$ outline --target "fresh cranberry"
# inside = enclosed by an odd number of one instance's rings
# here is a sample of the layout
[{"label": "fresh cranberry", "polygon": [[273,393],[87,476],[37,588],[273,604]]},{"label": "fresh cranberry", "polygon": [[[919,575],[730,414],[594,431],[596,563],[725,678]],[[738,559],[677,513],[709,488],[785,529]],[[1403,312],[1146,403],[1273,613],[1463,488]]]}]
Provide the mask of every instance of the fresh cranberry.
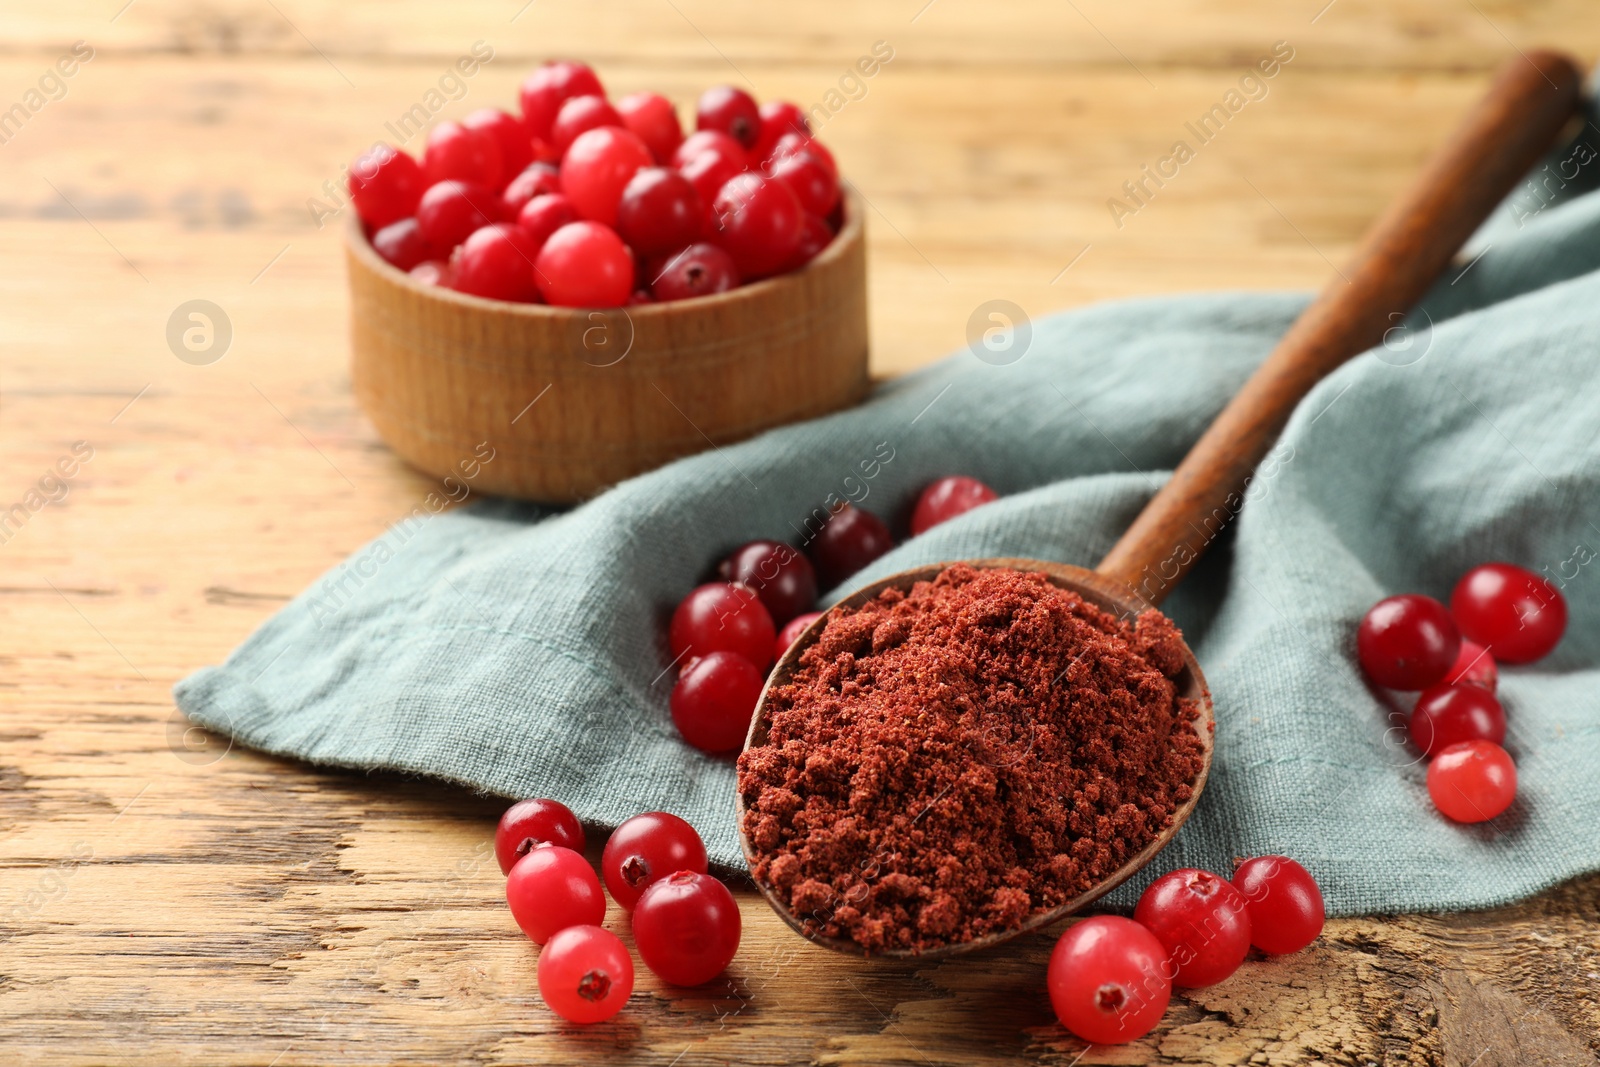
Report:
[{"label": "fresh cranberry", "polygon": [[684,137],[675,108],[664,96],[651,92],[637,92],[624,97],[616,103],[616,108],[625,127],[640,137],[650,149],[657,163],[665,165],[671,162],[674,153]]},{"label": "fresh cranberry", "polygon": [[556,933],[540,952],[537,963],[537,979],[541,997],[550,1009],[570,1022],[584,1024],[600,1022],[613,1016],[625,1006],[631,994],[634,980],[633,964],[627,948],[616,935],[596,925],[569,926]]},{"label": "fresh cranberry", "polygon": [[423,235],[434,248],[440,250],[451,249],[476,230],[498,220],[499,198],[482,185],[463,181],[447,180],[430,186],[423,194],[417,209],[417,219]]},{"label": "fresh cranberry", "polygon": [[378,230],[372,237],[372,246],[382,258],[400,270],[408,271],[430,257],[432,250],[416,219],[409,217],[392,223]]},{"label": "fresh cranberry", "polygon": [[529,938],[542,945],[559,930],[576,925],[598,925],[605,915],[605,899],[596,873],[580,853],[561,846],[547,845],[531,850],[513,865],[507,877],[506,897],[514,919]]},{"label": "fresh cranberry", "polygon": [[623,190],[617,207],[616,226],[620,236],[641,256],[651,257],[686,247],[697,239],[704,223],[705,209],[692,184],[677,172],[661,167],[645,167],[635,173]]},{"label": "fresh cranberry", "polygon": [[632,911],[641,894],[653,883],[680,870],[705,872],[709,866],[702,839],[690,824],[678,816],[664,812],[650,812],[630,817],[613,831],[604,848],[601,863],[607,889],[615,901],[625,910]]},{"label": "fresh cranberry", "polygon": [[1168,955],[1158,939],[1136,921],[1108,914],[1078,921],[1061,936],[1052,952],[1046,976],[1050,1000],[1060,1022],[1077,1037],[1093,1043],[1116,1044],[1134,1041],[1154,1028],[1164,1013],[1171,995]]},{"label": "fresh cranberry", "polygon": [[587,95],[605,95],[600,81],[591,68],[583,64],[569,61],[552,61],[538,68],[525,79],[520,88],[520,103],[530,136],[548,141],[551,128],[563,103],[571,97]]},{"label": "fresh cranberry", "polygon": [[1170,956],[1174,969],[1172,984],[1187,987],[1201,987],[1216,984],[1231,975],[1243,961],[1251,945],[1251,925],[1246,900],[1233,885],[1213,873],[1189,867],[1171,872],[1151,884],[1140,897],[1133,918],[1156,936]]},{"label": "fresh cranberry", "polygon": [[1492,693],[1497,689],[1498,672],[1493,656],[1482,646],[1463,637],[1456,661],[1444,679],[1447,683],[1476,685]]},{"label": "fresh cranberry", "polygon": [[550,142],[555,151],[563,155],[577,136],[585,131],[606,126],[625,128],[622,117],[601,95],[571,97],[563,103],[550,132]]},{"label": "fresh cranberry", "polygon": [[998,494],[983,483],[971,477],[957,475],[941,478],[925,487],[917,500],[911,519],[911,534],[918,536],[935,526],[998,498]]},{"label": "fresh cranberry", "polygon": [[1476,685],[1439,683],[1422,692],[1409,719],[1408,729],[1411,739],[1423,753],[1430,756],[1445,748],[1462,741],[1483,739],[1499,744],[1504,740],[1506,729],[1505,711],[1493,694]]},{"label": "fresh cranberry", "polygon": [[623,306],[633,290],[634,258],[624,243],[609,227],[596,222],[580,221],[562,226],[545,241],[535,260],[536,280],[546,302],[554,306],[602,308]]},{"label": "fresh cranberry", "polygon": [[711,754],[731,752],[742,747],[764,684],[763,675],[744,657],[733,652],[715,651],[698,657],[682,671],[670,695],[670,712],[674,724],[685,741],[701,751]]},{"label": "fresh cranberry", "polygon": [[453,289],[484,298],[516,302],[537,302],[539,295],[532,268],[539,248],[519,226],[509,223],[495,223],[473,232],[453,255],[454,278]]},{"label": "fresh cranberry", "polygon": [[1498,662],[1518,664],[1536,661],[1554,649],[1564,634],[1568,613],[1564,597],[1553,584],[1540,575],[1511,563],[1495,562],[1474,567],[1457,584],[1451,596],[1451,611],[1463,635],[1488,648]]},{"label": "fresh cranberry", "polygon": [[568,807],[558,801],[542,798],[529,798],[511,805],[499,819],[494,842],[497,860],[503,873],[508,873],[518,860],[540,844],[552,844],[581,853],[585,846],[585,836],[581,823]]},{"label": "fresh cranberry", "polygon": [[785,543],[758,539],[741,546],[719,564],[718,573],[726,581],[741,583],[754,589],[776,625],[781,626],[797,615],[812,608],[817,596],[816,576],[811,563],[804,555]]},{"label": "fresh cranberry", "polygon": [[824,250],[832,241],[835,235],[833,229],[825,220],[814,215],[807,214],[804,221],[801,240],[788,269],[794,270],[808,263]]},{"label": "fresh cranberry", "polygon": [[831,152],[822,143],[807,135],[788,133],[779,138],[771,151],[762,161],[764,165],[770,166],[786,155],[803,152],[813,155],[827,168],[837,181],[838,169],[836,161]]},{"label": "fresh cranberry", "polygon": [[[710,148],[700,152],[678,167],[678,171],[692,184],[704,204],[711,205],[718,193],[727,182],[745,171],[740,159],[729,154],[719,148]],[[708,210],[707,229],[715,229],[715,218]]]},{"label": "fresh cranberry", "polygon": [[674,611],[669,628],[669,643],[674,662],[686,655],[703,656],[715,651],[729,651],[745,657],[761,672],[770,666],[776,632],[770,615],[754,591],[747,586],[724,582],[714,582],[696,588],[683,599]]},{"label": "fresh cranberry", "polygon": [[619,201],[623,190],[638,170],[652,164],[649,148],[634,134],[619,127],[601,127],[580,133],[566,151],[561,167],[562,189],[585,218],[604,223],[608,226],[614,225]]},{"label": "fresh cranberry", "polygon": [[747,150],[754,147],[761,133],[762,121],[757,104],[746,92],[730,86],[718,86],[706,90],[697,101],[697,129],[721,131],[734,138]]},{"label": "fresh cranberry", "polygon": [[825,613],[813,611],[796,616],[787,623],[779,633],[775,646],[775,657],[781,659],[809,625]]},{"label": "fresh cranberry", "polygon": [[776,157],[767,167],[767,174],[788,186],[808,213],[825,218],[839,201],[840,187],[836,177],[810,145],[802,149]]},{"label": "fresh cranberry", "polygon": [[696,986],[709,981],[724,971],[737,952],[741,935],[741,916],[735,899],[723,883],[706,873],[682,869],[652,884],[641,896],[632,916],[632,927],[640,958],[651,971],[667,982],[681,986]]},{"label": "fresh cranberry", "polygon": [[674,151],[670,165],[680,170],[697,157],[708,152],[722,156],[738,164],[737,170],[749,169],[751,161],[746,149],[736,140],[724,132],[715,130],[700,130],[689,135]]},{"label": "fresh cranberry", "polygon": [[888,527],[875,515],[846,503],[832,514],[811,541],[808,551],[816,567],[822,588],[836,587],[893,548],[894,544]]},{"label": "fresh cranberry", "polygon": [[1321,932],[1325,916],[1324,902],[1317,883],[1307,870],[1296,861],[1284,856],[1263,856],[1245,860],[1236,868],[1232,882],[1247,901],[1251,920],[1251,942],[1263,952],[1280,955],[1296,952],[1311,944]]},{"label": "fresh cranberry", "polygon": [[493,135],[483,130],[469,128],[452,121],[438,123],[428,134],[422,162],[425,178],[431,184],[449,180],[474,182],[491,189],[500,189],[505,180],[504,167],[498,143]]},{"label": "fresh cranberry", "polygon": [[408,272],[409,276],[422,284],[446,288],[450,287],[453,280],[453,273],[448,262],[437,260],[427,260],[418,264]]},{"label": "fresh cranberry", "polygon": [[1357,638],[1358,659],[1366,675],[1377,685],[1400,690],[1421,690],[1441,680],[1452,667],[1458,655],[1460,638],[1450,614],[1438,600],[1420,594],[1403,594],[1384,599],[1369,609],[1358,627]]},{"label": "fresh cranberry", "polygon": [[760,105],[759,111],[761,130],[752,154],[753,158],[763,161],[767,159],[780,138],[791,133],[809,137],[809,125],[804,114],[797,105],[786,101],[771,100]]},{"label": "fresh cranberry", "polygon": [[648,290],[639,289],[635,291],[629,298],[625,306],[640,306],[656,303],[655,299]]},{"label": "fresh cranberry", "polygon": [[1444,748],[1435,754],[1427,773],[1427,787],[1435,807],[1448,818],[1458,823],[1476,823],[1491,820],[1504,812],[1515,798],[1517,777],[1515,765],[1504,749],[1492,741],[1479,739],[1463,741]]},{"label": "fresh cranberry", "polygon": [[378,144],[357,158],[350,166],[348,184],[358,216],[370,227],[378,229],[414,214],[426,184],[421,167],[409,154],[384,144]]},{"label": "fresh cranberry", "polygon": [[653,296],[660,301],[680,300],[723,292],[737,287],[741,280],[736,264],[726,251],[710,243],[698,242],[650,265],[648,279]]},{"label": "fresh cranberry", "polygon": [[535,256],[555,231],[568,224],[580,221],[580,217],[575,207],[567,197],[557,192],[533,197],[520,211],[517,224],[528,236],[533,246]]},{"label": "fresh cranberry", "polygon": [[561,186],[559,168],[547,163],[533,162],[509,182],[501,194],[503,218],[515,219],[526,203],[537,196],[560,192]]},{"label": "fresh cranberry", "polygon": [[532,161],[532,140],[523,121],[498,108],[484,107],[470,113],[461,121],[464,127],[486,133],[494,139],[499,149],[503,174],[508,177],[521,173]]},{"label": "fresh cranberry", "polygon": [[802,237],[804,213],[797,198],[785,184],[752,171],[731,177],[717,193],[711,205],[719,228],[714,240],[728,251],[745,277],[762,277],[782,271],[793,257]]}]

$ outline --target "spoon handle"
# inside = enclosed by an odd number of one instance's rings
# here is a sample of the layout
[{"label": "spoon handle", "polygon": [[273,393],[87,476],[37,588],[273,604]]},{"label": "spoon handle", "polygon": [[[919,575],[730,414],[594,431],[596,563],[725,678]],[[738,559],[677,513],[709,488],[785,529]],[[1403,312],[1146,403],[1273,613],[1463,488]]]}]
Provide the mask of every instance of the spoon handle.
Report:
[{"label": "spoon handle", "polygon": [[1415,180],[1368,232],[1349,265],[1322,290],[1201,438],[1097,568],[1098,573],[1125,582],[1148,601],[1158,604],[1239,511],[1248,477],[1273,444],[1296,406],[1318,381],[1348,359],[1375,346],[1429,288],[1470,235],[1548,149],[1576,109],[1583,76],[1573,61],[1559,52],[1533,51],[1508,61],[1482,99]]}]

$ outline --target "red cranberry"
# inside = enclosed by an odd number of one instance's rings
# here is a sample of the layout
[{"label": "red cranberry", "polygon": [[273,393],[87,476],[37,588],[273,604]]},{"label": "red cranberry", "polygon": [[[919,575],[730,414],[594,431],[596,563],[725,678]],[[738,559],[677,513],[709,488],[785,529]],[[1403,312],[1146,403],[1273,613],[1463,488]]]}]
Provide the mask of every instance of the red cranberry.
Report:
[{"label": "red cranberry", "polygon": [[[704,204],[711,205],[717,194],[727,182],[746,170],[740,160],[718,148],[710,148],[700,152],[678,167],[678,171],[692,184]],[[708,213],[708,228],[715,229],[715,219]]]},{"label": "red cranberry", "polygon": [[563,155],[577,136],[588,130],[606,126],[624,128],[622,117],[601,95],[571,97],[563,103],[551,128],[549,140],[555,151]]},{"label": "red cranberry", "polygon": [[794,270],[808,263],[824,250],[832,241],[835,235],[833,230],[825,220],[809,213],[804,220],[801,239],[788,270]]},{"label": "red cranberry", "polygon": [[1251,921],[1251,942],[1263,952],[1280,955],[1299,951],[1313,942],[1322,930],[1325,915],[1323,898],[1315,880],[1301,864],[1285,856],[1263,856],[1246,860],[1236,868],[1232,882],[1248,902]]},{"label": "red cranberry", "polygon": [[1476,685],[1492,693],[1497,689],[1498,671],[1493,657],[1485,648],[1463,637],[1457,659],[1445,678],[1446,683]]},{"label": "red cranberry", "polygon": [[606,886],[612,897],[625,911],[632,911],[641,895],[651,884],[681,870],[705,872],[709,867],[703,840],[689,823],[676,815],[664,812],[649,812],[634,816],[621,823],[611,834],[604,847],[600,866]]},{"label": "red cranberry", "polygon": [[500,109],[487,107],[474,110],[461,121],[464,127],[486,133],[494,139],[499,149],[503,173],[507,177],[521,173],[532,161],[532,140],[522,120]]},{"label": "red cranberry", "polygon": [[809,625],[825,613],[813,611],[797,615],[786,624],[779,633],[775,646],[775,659],[781,659]]},{"label": "red cranberry", "polygon": [[558,167],[545,163],[536,162],[531,164],[509,182],[501,194],[503,218],[514,219],[529,200],[536,196],[560,192],[560,177]]},{"label": "red cranberry", "polygon": [[846,503],[830,516],[808,546],[808,552],[815,564],[823,589],[836,587],[893,548],[894,544],[889,529],[877,516]]},{"label": "red cranberry", "polygon": [[1568,614],[1565,599],[1553,583],[1531,571],[1509,563],[1495,562],[1475,567],[1460,580],[1451,596],[1451,611],[1463,635],[1488,648],[1498,662],[1518,664],[1539,660],[1555,648],[1564,634]]},{"label": "red cranberry", "polygon": [[1104,914],[1078,921],[1061,936],[1052,952],[1047,973],[1047,990],[1057,1017],[1066,1028],[1084,1041],[1105,1044],[1128,1043],[1148,1033],[1161,1020],[1170,999],[1171,987],[1166,950],[1155,936],[1132,919]]},{"label": "red cranberry", "polygon": [[516,302],[536,302],[539,294],[533,275],[533,265],[539,249],[522,229],[511,223],[494,223],[472,233],[453,255],[454,278],[453,289],[485,298]]},{"label": "red cranberry", "polygon": [[430,184],[448,180],[474,182],[491,189],[498,189],[505,183],[504,166],[498,143],[494,136],[484,130],[472,129],[452,121],[438,123],[428,134],[422,162],[425,177]]},{"label": "red cranberry", "polygon": [[484,186],[468,182],[448,180],[430,186],[423,195],[417,209],[417,219],[423,234],[434,248],[440,250],[451,249],[476,230],[498,220],[499,198]]},{"label": "red cranberry", "polygon": [[649,149],[636,135],[619,127],[601,127],[580,133],[567,150],[561,166],[562,192],[570,198],[583,217],[611,226],[615,223],[617,207],[623,190],[638,170],[651,164]]},{"label": "red cranberry", "polygon": [[714,582],[695,588],[675,609],[669,628],[669,646],[675,662],[687,655],[703,656],[715,651],[729,651],[745,657],[760,671],[765,671],[770,664],[776,633],[771,617],[753,590],[746,586],[724,582]]},{"label": "red cranberry", "polygon": [[527,234],[536,254],[555,231],[570,223],[580,221],[580,217],[575,207],[567,197],[557,192],[533,197],[523,208],[518,216],[518,226]]},{"label": "red cranberry", "polygon": [[594,71],[584,64],[567,61],[552,61],[538,68],[524,80],[520,89],[520,103],[530,136],[548,141],[551,128],[562,104],[570,97],[586,95],[604,96],[604,89]]},{"label": "red cranberry", "polygon": [[541,997],[552,1011],[572,1023],[589,1024],[603,1021],[618,1013],[626,1004],[632,991],[635,976],[632,961],[625,944],[614,934],[596,925],[580,925],[565,928],[553,935],[537,957],[536,974]]},{"label": "red cranberry", "polygon": [[655,298],[652,296],[648,290],[638,289],[630,297],[625,306],[639,306],[652,304],[656,302]]},{"label": "red cranberry", "polygon": [[798,152],[806,152],[814,155],[838,180],[838,166],[832,154],[821,142],[809,136],[793,133],[781,136],[770,154],[763,160],[764,164],[770,166],[783,156]]},{"label": "red cranberry", "polygon": [[746,172],[729,179],[715,196],[712,206],[719,227],[714,240],[730,253],[744,276],[757,278],[777,273],[787,266],[799,246],[803,231],[804,213],[798,200],[785,184],[756,173]]},{"label": "red cranberry", "polygon": [[632,291],[634,263],[632,254],[610,227],[595,222],[580,221],[565,225],[549,236],[538,253],[535,262],[537,284],[546,302],[556,306],[599,308],[623,306]]},{"label": "red cranberry", "polygon": [[735,956],[741,939],[741,917],[735,898],[721,882],[705,873],[681,870],[649,886],[633,912],[632,927],[640,958],[651,971],[668,983],[683,986],[702,985],[723,972]]},{"label": "red cranberry", "polygon": [[1135,909],[1134,920],[1152,932],[1168,952],[1174,965],[1173,984],[1192,988],[1212,985],[1229,977],[1245,959],[1251,944],[1251,920],[1246,899],[1233,885],[1211,872],[1186,867],[1163,876],[1146,888]]},{"label": "red cranberry", "polygon": [[776,625],[781,626],[797,615],[813,608],[817,594],[816,578],[811,562],[802,554],[788,544],[767,540],[756,540],[740,546],[719,565],[718,574],[726,581],[741,583],[755,590]]},{"label": "red cranberry", "polygon": [[370,228],[377,229],[412,215],[415,211],[426,184],[421,168],[409,154],[379,143],[355,160],[350,168],[348,185],[358,215]]},{"label": "red cranberry", "polygon": [[1427,788],[1437,810],[1455,822],[1472,824],[1491,820],[1504,812],[1515,799],[1517,776],[1515,765],[1506,751],[1492,741],[1479,739],[1459,742],[1438,752],[1430,763],[1427,774]]},{"label": "red cranberry", "polygon": [[794,103],[774,100],[763,103],[759,109],[761,131],[752,153],[753,159],[766,160],[782,136],[792,133],[809,137],[809,125],[804,113]]},{"label": "red cranberry", "polygon": [[699,130],[689,135],[675,150],[671,162],[672,167],[681,169],[698,156],[707,152],[713,152],[737,163],[739,170],[749,169],[751,161],[746,149],[736,140],[722,131],[712,130]]},{"label": "red cranberry", "polygon": [[729,752],[742,747],[764,684],[763,674],[740,654],[717,650],[697,658],[682,671],[670,695],[670,710],[673,723],[687,743],[709,754]]},{"label": "red cranberry", "polygon": [[758,107],[748,94],[732,86],[718,86],[704,91],[697,104],[697,129],[721,131],[734,138],[747,150],[754,147],[761,131],[762,123]]},{"label": "red cranberry", "polygon": [[409,271],[431,255],[431,247],[424,236],[416,219],[408,217],[389,224],[376,232],[372,238],[372,245],[382,258],[400,270]]},{"label": "red cranberry", "polygon": [[503,814],[498,824],[494,842],[498,863],[503,873],[508,873],[517,861],[540,844],[553,844],[581,853],[585,846],[585,836],[581,823],[568,807],[553,799],[532,798],[513,803]]},{"label": "red cranberry", "polygon": [[1414,594],[1404,594],[1384,599],[1369,609],[1359,625],[1357,636],[1358,659],[1366,675],[1377,685],[1404,690],[1420,690],[1440,681],[1454,664],[1459,651],[1459,635],[1449,613],[1442,604],[1430,597]]},{"label": "red cranberry", "polygon": [[834,208],[841,196],[837,177],[809,145],[805,148],[778,156],[767,167],[768,174],[788,186],[808,213],[825,218]]},{"label": "red cranberry", "polygon": [[623,238],[638,255],[651,257],[686,247],[698,238],[705,218],[705,208],[691,183],[677,172],[661,167],[645,167],[635,173],[623,190],[617,208],[616,229]]},{"label": "red cranberry", "polygon": [[514,919],[529,938],[542,945],[559,931],[570,926],[600,924],[605,914],[605,898],[595,871],[579,853],[561,846],[547,845],[530,850],[514,864],[507,878],[506,897]]},{"label": "red cranberry", "polygon": [[947,476],[928,485],[919,496],[911,520],[912,536],[918,536],[935,526],[999,498],[995,491],[976,479],[965,476]]},{"label": "red cranberry", "polygon": [[409,276],[422,284],[444,288],[449,288],[453,280],[453,275],[450,266],[447,262],[438,260],[427,260],[418,264],[409,271]]},{"label": "red cranberry", "polygon": [[1441,683],[1424,690],[1416,704],[1409,721],[1408,730],[1411,740],[1428,756],[1459,742],[1470,740],[1487,740],[1498,744],[1504,741],[1506,730],[1505,713],[1498,700],[1488,691],[1476,685],[1454,685]]},{"label": "red cranberry", "polygon": [[680,300],[731,290],[740,284],[740,275],[732,258],[726,251],[712,244],[701,242],[692,245],[669,257],[651,264],[649,280],[653,296],[660,301]]},{"label": "red cranberry", "polygon": [[650,92],[637,92],[624,97],[616,103],[616,108],[626,128],[638,135],[650,149],[657,163],[665,165],[671,162],[674,153],[684,138],[675,108],[664,96]]}]

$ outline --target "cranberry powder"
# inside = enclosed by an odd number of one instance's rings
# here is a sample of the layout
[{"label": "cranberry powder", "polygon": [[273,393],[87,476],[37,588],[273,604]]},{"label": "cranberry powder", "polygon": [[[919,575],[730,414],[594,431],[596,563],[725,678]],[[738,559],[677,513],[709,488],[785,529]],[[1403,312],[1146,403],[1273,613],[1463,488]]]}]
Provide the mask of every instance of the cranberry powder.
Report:
[{"label": "cranberry powder", "polygon": [[955,565],[907,592],[891,589],[854,611],[833,611],[819,640],[804,652],[792,680],[770,693],[767,740],[739,757],[739,787],[746,806],[744,828],[756,852],[751,874],[790,906],[811,933],[851,939],[869,952],[896,949],[919,951],[1008,929],[1091,888],[1152,842],[1191,795],[1203,760],[1196,701],[1179,697],[1173,680],[1185,667],[1181,635],[1165,615],[1151,609],[1130,624],[1055,586],[1043,574]]}]

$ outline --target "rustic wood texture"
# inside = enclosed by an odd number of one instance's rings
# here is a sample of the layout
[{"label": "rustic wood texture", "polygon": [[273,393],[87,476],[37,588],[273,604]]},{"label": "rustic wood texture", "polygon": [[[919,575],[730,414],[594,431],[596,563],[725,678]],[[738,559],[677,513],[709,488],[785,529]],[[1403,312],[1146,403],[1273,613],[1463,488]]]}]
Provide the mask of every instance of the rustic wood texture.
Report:
[{"label": "rustic wood texture", "polygon": [[459,482],[470,470],[478,490],[544,502],[571,503],[675,459],[859,402],[868,389],[866,273],[861,201],[847,194],[844,222],[835,240],[802,270],[696,300],[597,311],[488,301],[421,284],[383,262],[354,223],[346,227],[352,310],[352,382],[357,399],[387,444],[425,473]]},{"label": "rustic wood texture", "polygon": [[[65,0],[1,13],[0,102],[9,107],[81,38],[97,51],[0,149],[0,514],[23,501],[78,439],[94,447],[58,503],[42,504],[0,542],[0,1061],[28,1063],[802,1063],[1591,1064],[1600,1041],[1600,877],[1582,878],[1514,907],[1467,915],[1336,920],[1310,952],[1251,964],[1215,989],[1179,996],[1160,1029],[1134,1047],[1087,1050],[1052,1024],[1041,992],[1048,935],[937,964],[858,962],[804,944],[746,889],[746,944],[727,983],[698,991],[667,990],[644,975],[624,1016],[587,1032],[559,1026],[537,1001],[530,948],[505,914],[488,842],[498,804],[443,785],[320,771],[186,735],[168,694],[175,679],[221,657],[290,596],[441,487],[398,461],[359,414],[349,386],[346,291],[338,221],[317,229],[307,205],[354,152],[421,96],[475,39],[491,41],[497,56],[440,115],[507,99],[526,64],[549,53],[592,57],[616,92],[657,87],[683,100],[705,84],[749,76],[761,93],[818,102],[878,39],[897,55],[823,130],[868,206],[873,370],[893,374],[962,346],[971,310],[999,295],[1035,314],[1100,299],[1196,288],[1318,286],[1515,50],[1549,42],[1590,58],[1600,51],[1592,0],[1294,0],[891,5],[512,2],[330,4],[299,0]],[[1151,202],[1116,228],[1105,205],[1281,38],[1297,58]],[[179,362],[163,335],[173,308],[196,297],[221,304],[234,326],[231,351],[208,367]]]}]

